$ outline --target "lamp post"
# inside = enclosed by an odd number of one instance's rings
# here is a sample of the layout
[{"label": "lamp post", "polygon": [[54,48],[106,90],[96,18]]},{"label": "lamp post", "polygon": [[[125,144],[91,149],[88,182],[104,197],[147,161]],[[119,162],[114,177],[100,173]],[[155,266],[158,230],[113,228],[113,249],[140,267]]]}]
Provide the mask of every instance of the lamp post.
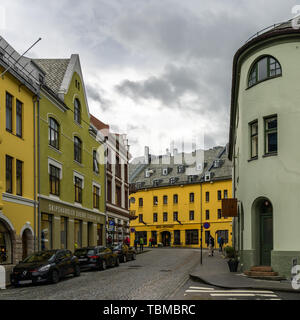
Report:
[{"label": "lamp post", "polygon": [[202,213],[202,184],[200,181],[200,202],[201,200],[200,206],[201,210],[200,208],[200,263],[202,266],[202,259],[203,261],[202,257],[203,241],[203,230]]}]

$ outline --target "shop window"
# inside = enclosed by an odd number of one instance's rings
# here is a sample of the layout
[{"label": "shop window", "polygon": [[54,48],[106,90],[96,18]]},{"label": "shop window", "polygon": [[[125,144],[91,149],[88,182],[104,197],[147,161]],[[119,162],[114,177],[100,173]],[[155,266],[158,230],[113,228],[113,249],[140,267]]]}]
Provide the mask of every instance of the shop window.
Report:
[{"label": "shop window", "polygon": [[82,221],[80,220],[75,219],[74,222],[74,243],[75,249],[77,248],[81,248],[82,246]]},{"label": "shop window", "polygon": [[197,244],[199,243],[198,230],[186,230],[186,244],[189,245]]},{"label": "shop window", "polygon": [[93,224],[92,222],[88,222],[87,231],[88,231],[87,234],[87,242],[88,246],[92,246],[93,244],[93,240],[92,242],[93,236]]},{"label": "shop window", "polygon": [[103,245],[103,224],[97,224],[97,245],[99,246]]},{"label": "shop window", "polygon": [[61,217],[61,249],[67,249],[67,245],[68,225],[68,218],[66,217]]},{"label": "shop window", "polygon": [[174,230],[174,245],[178,245],[182,244],[180,242],[180,230]]},{"label": "shop window", "polygon": [[53,220],[53,216],[48,214],[42,213],[41,218],[41,249],[44,250],[48,250],[52,249],[52,234]]},{"label": "shop window", "polygon": [[2,222],[0,222],[0,265],[7,264],[11,264],[12,262],[12,243],[10,235],[8,230]]}]

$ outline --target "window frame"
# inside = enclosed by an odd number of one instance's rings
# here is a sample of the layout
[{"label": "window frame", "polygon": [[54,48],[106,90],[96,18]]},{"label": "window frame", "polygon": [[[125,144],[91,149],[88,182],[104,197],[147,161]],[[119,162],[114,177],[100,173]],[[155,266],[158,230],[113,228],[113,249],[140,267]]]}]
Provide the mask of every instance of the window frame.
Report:
[{"label": "window frame", "polygon": [[163,212],[163,222],[167,222],[168,220],[168,212]]},{"label": "window frame", "polygon": [[20,196],[24,195],[23,194],[23,161],[17,159],[16,162],[16,194]]},{"label": "window frame", "polygon": [[[60,195],[60,171],[61,169],[53,165],[49,164],[49,193],[53,195],[58,196]],[[52,192],[53,190],[52,186],[54,182],[54,193]]]},{"label": "window frame", "polygon": [[75,196],[75,202],[78,203],[82,203],[82,193],[83,189],[82,184],[83,186],[83,180],[80,178],[76,176],[74,177],[75,183],[74,182]]},{"label": "window frame", "polygon": [[[58,150],[59,150],[60,145],[59,142],[59,129],[60,127],[58,121],[52,117],[49,117],[49,145],[54,148]],[[53,134],[56,139],[53,140],[51,139],[52,135],[52,131],[53,133]],[[52,125],[56,126],[56,128],[52,126]],[[55,143],[51,141],[56,141],[56,143]]]},{"label": "window frame", "polygon": [[190,221],[194,221],[195,219],[195,214],[194,210],[190,210],[189,213],[189,219]]},{"label": "window frame", "polygon": [[93,208],[98,209],[99,209],[100,205],[100,188],[98,186],[94,185],[93,186]]},{"label": "window frame", "polygon": [[[76,136],[74,136],[74,160],[79,163],[82,163],[82,142],[80,138]],[[78,157],[75,156],[78,155]]]},{"label": "window frame", "polygon": [[[6,98],[5,102],[6,102],[5,112],[6,112],[5,116],[6,126],[6,131],[13,133],[13,97],[10,93],[6,92]],[[7,117],[8,117],[8,110],[9,112],[9,119]],[[10,125],[10,127],[9,129],[8,124]],[[9,121],[9,123],[8,123],[8,119]]]},{"label": "window frame", "polygon": [[[24,137],[23,136],[23,104],[20,100],[16,99],[16,136],[20,138]],[[19,127],[18,123],[18,119],[19,119],[20,127]]]},{"label": "window frame", "polygon": [[[267,116],[263,118],[264,122],[264,157],[275,155],[279,154],[278,153],[278,118],[277,114],[272,115],[268,116]],[[270,151],[272,152],[267,151],[267,138],[268,134],[276,132],[276,151]],[[277,118],[276,119],[277,124],[275,129],[267,129],[267,121],[273,119],[273,118]]]},{"label": "window frame", "polygon": [[[5,186],[6,193],[8,193],[12,194],[13,192],[13,157],[6,155],[6,175],[6,188]],[[8,187],[9,184],[9,188]],[[8,182],[9,180],[9,183]]]},{"label": "window frame", "polygon": [[194,203],[195,201],[195,196],[194,192],[190,192],[192,193],[189,193],[189,201],[190,203]]},{"label": "window frame", "polygon": [[[258,84],[264,81],[276,78],[282,76],[282,67],[279,61],[274,57],[270,55],[263,55],[259,57],[254,61],[249,69],[247,80],[247,88],[245,89],[249,89]],[[267,58],[267,77],[260,80],[258,79],[259,75],[258,65],[260,61],[261,61],[266,58]],[[250,84],[250,78],[255,71],[255,80],[256,81]],[[271,70],[272,72],[271,65],[275,64],[275,75],[271,75]],[[280,70],[280,74],[276,74],[277,70]],[[280,68],[276,68],[276,64],[278,64]],[[272,58],[275,62],[270,62],[271,60]],[[254,80],[253,81],[254,78],[252,78],[253,82]]]},{"label": "window frame", "polygon": [[[259,130],[258,123],[258,119],[256,119],[249,123],[250,143],[250,159],[253,160],[258,158],[258,136],[259,138],[258,131]],[[251,155],[253,154],[253,147],[252,142],[256,137],[256,153],[255,155]],[[256,134],[255,132],[254,134],[252,129],[255,124],[257,128]]]},{"label": "window frame", "polygon": [[81,123],[81,106],[80,102],[78,98],[75,98],[74,101],[74,121],[78,124],[80,125]]}]

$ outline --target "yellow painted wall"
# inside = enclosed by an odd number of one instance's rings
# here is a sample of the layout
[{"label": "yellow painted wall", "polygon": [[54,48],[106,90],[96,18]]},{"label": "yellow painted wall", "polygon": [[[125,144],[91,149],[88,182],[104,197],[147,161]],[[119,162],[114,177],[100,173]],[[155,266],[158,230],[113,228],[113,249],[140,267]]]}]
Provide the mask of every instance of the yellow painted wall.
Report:
[{"label": "yellow painted wall", "polygon": [[[161,243],[161,231],[169,231],[172,235],[172,243],[174,238],[174,230],[181,230],[180,241],[185,247],[185,230],[199,229],[199,241],[197,245],[187,245],[191,247],[200,247],[200,242],[201,200],[202,202],[202,223],[210,222],[210,229],[203,229],[203,246],[206,247],[205,240],[205,230],[208,230],[218,243],[215,234],[217,230],[228,230],[228,235],[229,241],[227,245],[232,245],[232,218],[224,218],[218,219],[218,209],[221,209],[221,200],[218,200],[217,191],[221,190],[223,199],[225,189],[228,193],[228,198],[232,198],[232,184],[231,180],[223,180],[225,181],[206,182],[208,183],[165,187],[146,190],[142,190],[130,195],[130,200],[133,196],[135,199],[135,203],[130,202],[130,210],[136,217],[143,213],[143,220],[147,225],[140,223],[138,218],[130,222],[130,227],[135,229],[135,231],[147,231],[147,244],[151,235],[151,231],[157,231],[157,241]],[[183,224],[173,221],[173,212],[178,212],[178,220]],[[168,195],[168,204],[164,206],[163,201],[163,195]],[[178,194],[178,204],[173,204],[173,195]],[[168,220],[163,222],[163,212],[168,212]],[[153,223],[153,213],[158,213],[158,221]],[[134,244],[135,234],[132,232],[130,238],[132,246]],[[189,193],[194,193],[194,202],[190,203]],[[189,215],[190,211],[194,211],[194,220],[189,220]],[[153,206],[153,197],[158,196],[158,204]],[[210,192],[210,198],[207,203],[205,197],[206,192]],[[143,207],[139,207],[139,198],[143,198]],[[209,220],[206,220],[206,210],[209,210],[210,214]]]},{"label": "yellow painted wall", "polygon": [[[34,133],[33,129],[34,125],[33,114],[33,93],[27,89],[24,85],[20,86],[20,82],[8,73],[6,73],[4,78],[0,78],[0,137],[2,141],[0,145],[0,180],[2,183],[2,192],[5,193],[6,189],[6,170],[5,166],[7,154],[13,158],[13,190],[12,195],[16,196],[16,159],[23,161],[23,193],[22,197],[27,199],[34,200],[34,151],[33,147],[34,143]],[[25,225],[26,222],[30,222],[32,229],[34,229],[34,210],[33,206],[16,203],[2,199],[3,206],[2,213],[9,219],[15,229],[17,235],[20,235],[21,228]],[[13,107],[12,111],[13,117],[13,129],[12,133],[6,131],[6,92],[10,93],[13,97]],[[22,111],[23,115],[22,123],[23,134],[22,138],[16,137],[16,99],[23,103],[23,107]],[[4,70],[0,68],[0,73]]]}]

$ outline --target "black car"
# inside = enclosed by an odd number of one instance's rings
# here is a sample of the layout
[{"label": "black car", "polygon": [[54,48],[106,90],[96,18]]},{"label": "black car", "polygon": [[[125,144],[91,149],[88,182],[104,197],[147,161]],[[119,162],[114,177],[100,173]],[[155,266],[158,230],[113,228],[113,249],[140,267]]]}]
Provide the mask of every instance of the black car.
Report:
[{"label": "black car", "polygon": [[120,244],[112,248],[113,252],[118,254],[120,262],[126,262],[130,260],[135,260],[136,258],[136,252],[134,248],[132,247],[128,247],[128,246],[124,244]]},{"label": "black car", "polygon": [[92,269],[105,270],[108,266],[112,267],[119,266],[119,259],[117,254],[112,252],[112,250],[106,247],[102,246],[93,246],[89,247],[76,249],[74,254],[78,257],[81,269]]},{"label": "black car", "polygon": [[24,284],[44,282],[49,282],[56,283],[62,278],[70,274],[76,276],[80,276],[80,268],[78,258],[73,255],[70,250],[48,250],[35,253],[30,255],[17,265],[13,269],[11,276],[11,282],[14,286],[18,286]]}]

